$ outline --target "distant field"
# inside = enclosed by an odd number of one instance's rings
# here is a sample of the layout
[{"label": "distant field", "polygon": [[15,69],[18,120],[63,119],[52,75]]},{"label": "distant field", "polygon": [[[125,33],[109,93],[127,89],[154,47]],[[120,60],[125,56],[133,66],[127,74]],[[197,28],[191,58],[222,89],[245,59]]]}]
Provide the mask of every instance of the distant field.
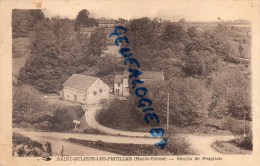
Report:
[{"label": "distant field", "polygon": [[15,38],[17,39],[13,39],[12,43],[13,47],[12,64],[12,71],[13,75],[18,75],[20,70],[25,64],[26,61],[31,55],[30,45],[31,46],[30,38]]}]

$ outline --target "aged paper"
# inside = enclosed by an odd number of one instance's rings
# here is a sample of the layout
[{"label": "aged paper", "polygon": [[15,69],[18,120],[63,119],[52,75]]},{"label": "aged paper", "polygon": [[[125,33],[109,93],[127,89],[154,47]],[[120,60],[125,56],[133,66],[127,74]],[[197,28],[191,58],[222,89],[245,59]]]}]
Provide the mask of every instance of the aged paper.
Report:
[{"label": "aged paper", "polygon": [[128,165],[245,165],[256,166],[260,164],[259,102],[260,96],[259,81],[260,51],[259,47],[260,31],[260,2],[256,0],[188,0],[184,1],[176,0],[142,0],[138,1],[100,0],[63,0],[52,1],[46,0],[36,1],[0,0],[0,149],[0,166],[27,165]]}]

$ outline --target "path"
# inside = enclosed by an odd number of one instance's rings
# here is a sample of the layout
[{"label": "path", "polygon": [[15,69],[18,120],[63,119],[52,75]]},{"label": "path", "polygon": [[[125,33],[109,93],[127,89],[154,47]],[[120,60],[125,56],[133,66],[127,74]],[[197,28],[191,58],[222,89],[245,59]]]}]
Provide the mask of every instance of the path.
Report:
[{"label": "path", "polygon": [[[191,149],[193,149],[194,150],[196,154],[202,154],[206,155],[211,154],[220,154],[220,153],[214,150],[211,146],[211,144],[215,142],[217,140],[226,141],[234,139],[235,138],[231,135],[226,136],[212,135],[188,135],[188,139],[189,139],[191,145]],[[139,137],[151,137],[149,133],[133,132],[116,130],[101,125],[97,122],[95,118],[96,114],[101,108],[100,106],[88,106],[83,108],[86,110],[85,116],[86,114],[86,121],[89,126],[104,132],[116,135],[129,136],[134,137],[132,136]]]},{"label": "path", "polygon": [[73,133],[69,133],[49,132],[42,132],[28,131],[23,129],[15,128],[13,131],[24,135],[28,137],[30,136],[34,136],[44,138],[49,138],[58,140],[62,140],[72,138],[84,140],[95,141],[101,141],[109,143],[113,143],[130,144],[145,144],[150,145],[154,144],[158,142],[158,139],[150,138],[136,138],[132,137],[116,136],[101,135],[93,134],[89,134]]},{"label": "path", "polygon": [[114,129],[106,127],[98,123],[95,118],[97,113],[102,107],[97,105],[92,105],[94,106],[86,106],[82,108],[85,110],[85,115],[87,124],[92,128],[99,130],[103,132],[115,135],[127,136],[134,137],[151,137],[150,133],[136,132],[125,131],[119,130]]},{"label": "path", "polygon": [[91,148],[73,143],[68,142],[70,141],[63,140],[70,138],[66,136],[66,134],[62,136],[59,136],[59,134],[51,132],[39,132],[27,131],[20,129],[14,129],[14,132],[19,133],[31,139],[40,143],[44,146],[47,141],[49,141],[51,144],[52,148],[53,156],[57,156],[61,155],[62,145],[63,147],[64,153],[62,153],[66,156],[84,156],[103,155],[116,156],[119,154],[116,154],[109,152],[104,151]]},{"label": "path", "polygon": [[[148,144],[152,145],[159,141],[156,139],[148,138],[144,138],[116,136],[99,135],[89,134],[70,133],[48,132],[40,132],[28,131],[21,129],[16,128],[12,130],[32,139],[41,143],[45,143],[47,140],[52,143],[53,151],[59,154],[61,150],[61,146],[64,145],[64,153],[67,155],[118,155],[113,153],[112,153],[91,148],[79,145],[66,141],[66,139],[73,138],[82,140],[97,141],[101,141],[109,143],[134,144]],[[190,143],[190,148],[193,149],[196,154],[203,155],[208,155],[221,154],[213,149],[210,145],[217,140],[226,141],[234,139],[234,136],[212,136],[204,135],[206,136],[200,135],[187,135]]]},{"label": "path", "polygon": [[196,154],[207,155],[222,154],[214,150],[211,146],[211,144],[215,142],[216,140],[227,141],[234,139],[234,136],[230,135],[226,136],[221,136],[215,135],[211,136],[207,135],[203,136],[204,135],[188,135],[189,140],[191,147],[189,148],[193,149]]}]

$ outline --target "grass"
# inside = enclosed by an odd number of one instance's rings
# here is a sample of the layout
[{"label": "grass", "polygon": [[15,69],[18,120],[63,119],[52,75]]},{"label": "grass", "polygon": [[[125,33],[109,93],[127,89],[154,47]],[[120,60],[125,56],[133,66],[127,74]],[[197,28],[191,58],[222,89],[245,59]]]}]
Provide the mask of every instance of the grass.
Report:
[{"label": "grass", "polygon": [[211,146],[212,148],[221,153],[226,154],[251,154],[251,151],[250,150],[246,150],[236,146],[232,141],[218,141],[214,142]]},{"label": "grass", "polygon": [[161,150],[160,149],[153,145],[144,145],[126,144],[108,143],[107,143],[100,141],[92,141],[82,140],[71,138],[69,138],[68,141],[74,143],[82,145],[88,147],[106,151],[118,154],[125,156],[145,156],[150,155],[171,155],[171,153],[169,151]]}]

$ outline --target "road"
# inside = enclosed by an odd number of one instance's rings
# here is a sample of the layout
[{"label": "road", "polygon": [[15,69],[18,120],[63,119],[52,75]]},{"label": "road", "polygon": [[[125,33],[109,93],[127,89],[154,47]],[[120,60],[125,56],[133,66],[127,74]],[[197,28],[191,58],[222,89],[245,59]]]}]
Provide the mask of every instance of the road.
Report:
[{"label": "road", "polygon": [[215,142],[216,140],[223,141],[228,141],[234,139],[234,136],[230,135],[226,136],[214,135],[188,135],[188,137],[191,147],[190,145],[191,150],[192,148],[196,154],[207,155],[209,155],[222,154],[214,150],[211,146],[211,144]]},{"label": "road", "polygon": [[94,106],[86,106],[82,108],[85,110],[85,115],[87,124],[92,128],[97,129],[106,133],[109,133],[115,135],[127,136],[134,137],[151,137],[151,134],[147,132],[148,133],[140,132],[134,132],[118,130],[106,127],[98,123],[95,118],[97,113],[102,107],[101,107],[97,105],[92,105]]},{"label": "road", "polygon": [[[158,140],[150,138],[127,137],[119,136],[96,135],[90,134],[68,133],[48,132],[40,132],[28,131],[21,129],[16,128],[12,130],[34,140],[44,144],[47,140],[51,142],[54,152],[60,154],[61,148],[63,144],[64,148],[64,153],[67,155],[77,155],[81,156],[88,155],[118,155],[112,153],[91,148],[86,147],[65,141],[65,139],[72,138],[84,140],[95,141],[99,140],[105,142],[111,143],[138,144],[153,144],[159,141]],[[217,140],[226,141],[234,139],[234,136],[219,136],[197,135],[187,135],[191,145],[190,149],[193,149],[196,154],[204,155],[208,155],[221,154],[212,148],[211,149],[211,144]]]},{"label": "road", "polygon": [[19,133],[27,137],[31,138],[31,139],[40,143],[45,144],[47,140],[48,141],[51,142],[53,151],[56,154],[60,154],[62,146],[63,144],[64,148],[64,154],[67,155],[77,155],[81,156],[88,155],[110,155],[110,156],[118,154],[116,154],[87,147],[65,141],[66,139],[73,138],[82,140],[97,141],[101,141],[109,143],[133,144],[145,144],[152,145],[160,141],[158,139],[148,138],[123,137],[118,136],[98,135],[90,134],[70,133],[48,132],[40,132],[24,130],[24,129],[15,128],[14,127],[13,132]]},{"label": "road", "polygon": [[116,154],[100,150],[79,145],[74,143],[70,143],[70,142],[63,140],[69,138],[67,134],[56,133],[50,132],[39,132],[27,131],[19,129],[14,129],[14,132],[19,133],[31,139],[40,143],[44,146],[47,141],[49,141],[51,144],[52,148],[53,156],[59,156],[61,155],[62,145],[63,147],[63,154],[66,156],[95,156],[99,155],[110,156],[118,156],[118,154]]},{"label": "road", "polygon": [[[215,142],[217,140],[226,141],[234,139],[235,138],[231,135],[227,136],[211,135],[193,135],[191,134],[187,136],[191,146],[191,150],[192,148],[196,154],[202,154],[206,155],[211,154],[220,154],[220,153],[214,150],[211,146],[211,144]],[[116,135],[129,136],[144,137],[149,137],[150,135],[149,133],[133,132],[116,130],[101,125],[96,121],[95,117],[100,107],[100,106],[95,105],[97,106],[89,106],[84,108],[82,108],[86,110],[85,116],[86,114],[86,121],[89,126],[104,132]]]}]

